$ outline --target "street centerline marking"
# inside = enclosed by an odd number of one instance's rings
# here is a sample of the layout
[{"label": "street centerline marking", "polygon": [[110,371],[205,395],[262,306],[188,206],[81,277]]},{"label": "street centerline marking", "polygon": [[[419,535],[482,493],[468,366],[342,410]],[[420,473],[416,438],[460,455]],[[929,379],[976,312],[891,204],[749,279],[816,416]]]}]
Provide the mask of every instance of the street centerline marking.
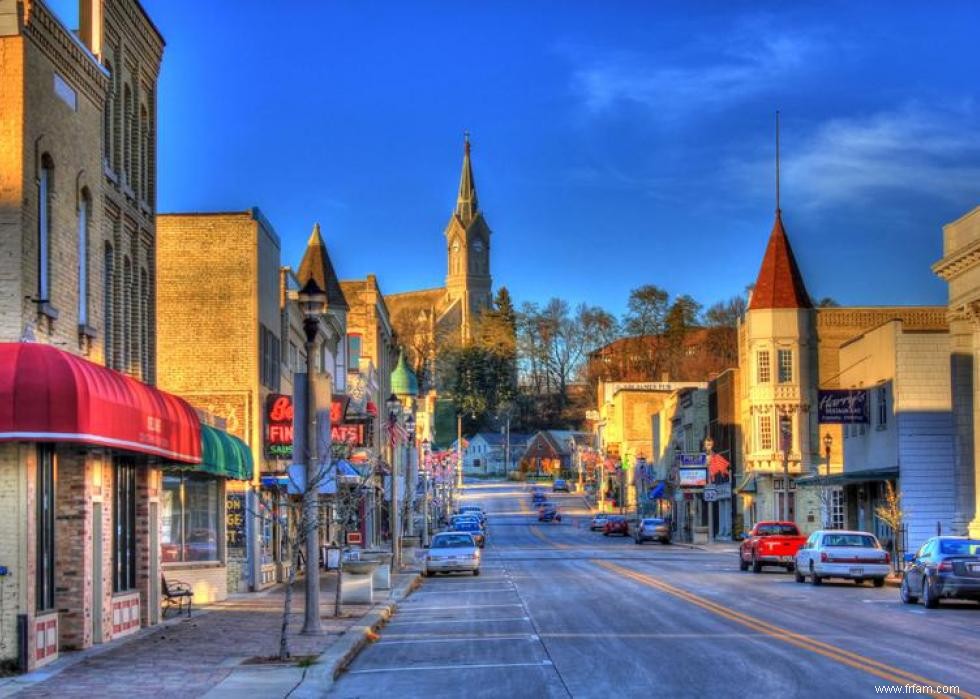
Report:
[{"label": "street centerline marking", "polygon": [[[593,563],[640,583],[660,590],[722,617],[736,622],[791,645],[819,654],[843,664],[900,685],[911,683],[933,687],[950,686],[945,684],[928,680],[912,673],[835,646],[818,641],[805,635],[796,633],[749,615],[735,611],[700,597],[650,576],[607,561],[592,560]],[[969,699],[980,699],[966,692],[960,692],[959,696]],[[932,696],[951,696],[937,693]]]}]

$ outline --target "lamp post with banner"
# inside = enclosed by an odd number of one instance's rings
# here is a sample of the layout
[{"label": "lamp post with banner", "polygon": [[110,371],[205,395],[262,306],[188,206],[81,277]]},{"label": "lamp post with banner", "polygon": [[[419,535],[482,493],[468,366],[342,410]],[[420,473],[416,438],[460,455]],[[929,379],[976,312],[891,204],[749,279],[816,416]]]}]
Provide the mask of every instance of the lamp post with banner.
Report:
[{"label": "lamp post with banner", "polygon": [[[714,503],[717,495],[717,491],[714,487],[711,481],[711,468],[712,452],[714,445],[714,441],[710,435],[704,439],[704,446],[706,457],[706,483],[704,493],[704,499],[708,512],[708,542],[712,541],[714,534]],[[709,500],[709,491],[711,495]]]}]

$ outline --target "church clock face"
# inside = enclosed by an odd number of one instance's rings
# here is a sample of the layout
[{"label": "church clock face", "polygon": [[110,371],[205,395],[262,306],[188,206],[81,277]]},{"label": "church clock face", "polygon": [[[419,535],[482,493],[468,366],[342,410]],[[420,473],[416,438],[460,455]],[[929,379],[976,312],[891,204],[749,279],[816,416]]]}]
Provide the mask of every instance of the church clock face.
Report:
[{"label": "church clock face", "polygon": [[452,251],[455,253],[458,253],[460,248],[460,244],[458,240],[454,240],[452,247]]},{"label": "church clock face", "polygon": [[483,251],[483,244],[481,240],[477,239],[473,244],[473,248],[475,252],[480,253]]}]

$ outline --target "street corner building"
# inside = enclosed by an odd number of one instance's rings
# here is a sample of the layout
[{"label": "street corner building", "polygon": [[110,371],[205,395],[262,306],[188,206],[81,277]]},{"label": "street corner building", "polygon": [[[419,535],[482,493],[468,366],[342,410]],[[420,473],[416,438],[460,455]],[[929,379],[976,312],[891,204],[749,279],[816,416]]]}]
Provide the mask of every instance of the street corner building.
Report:
[{"label": "street corner building", "polygon": [[[234,448],[215,450],[197,413],[185,400],[156,389],[155,286],[156,117],[158,77],[165,41],[136,0],[90,0],[80,3],[80,30],[72,31],[40,0],[0,0],[0,483],[0,660],[16,663],[23,672],[41,666],[66,649],[80,649],[124,636],[159,621],[161,614],[161,557],[168,472],[200,471],[220,478],[239,477],[251,467]],[[188,518],[200,530],[201,516]]]}]

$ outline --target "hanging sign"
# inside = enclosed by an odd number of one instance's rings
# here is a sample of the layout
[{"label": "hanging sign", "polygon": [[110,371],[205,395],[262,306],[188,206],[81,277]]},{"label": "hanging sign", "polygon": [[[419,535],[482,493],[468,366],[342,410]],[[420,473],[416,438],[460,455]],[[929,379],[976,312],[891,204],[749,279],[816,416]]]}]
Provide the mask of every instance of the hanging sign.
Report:
[{"label": "hanging sign", "polygon": [[864,390],[819,390],[818,395],[818,422],[824,424],[869,424],[868,397],[868,392]]}]

